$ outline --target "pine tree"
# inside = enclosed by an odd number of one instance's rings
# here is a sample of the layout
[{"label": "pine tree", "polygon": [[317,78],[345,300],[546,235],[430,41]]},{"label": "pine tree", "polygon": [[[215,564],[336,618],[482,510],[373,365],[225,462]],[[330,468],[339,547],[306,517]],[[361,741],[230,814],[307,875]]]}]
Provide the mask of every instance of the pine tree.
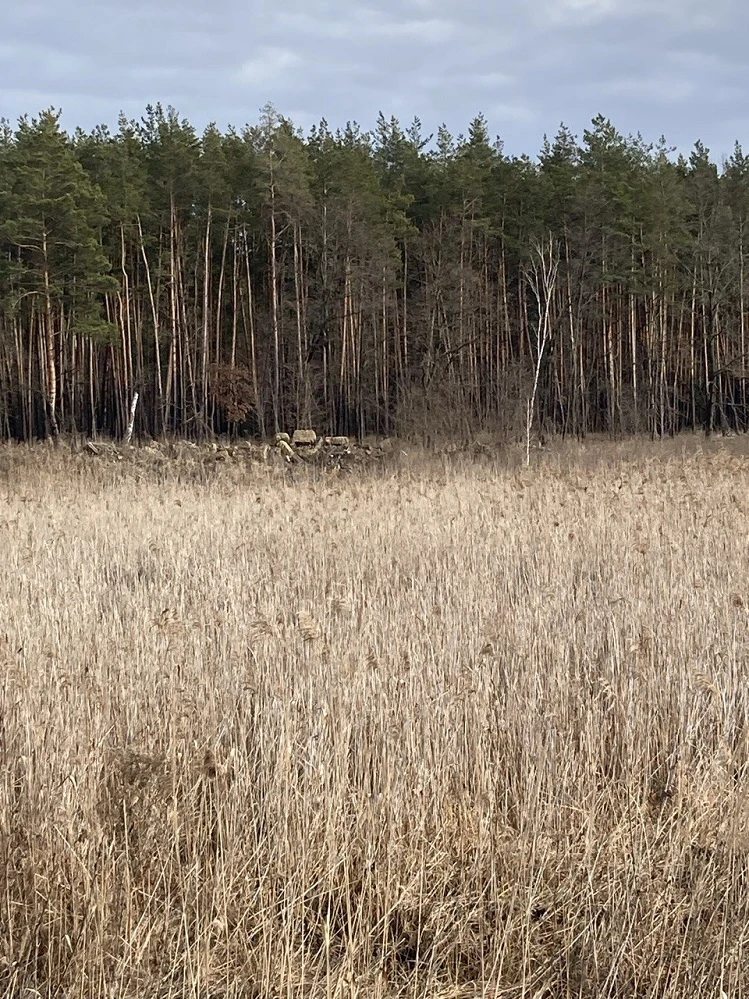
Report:
[{"label": "pine tree", "polygon": [[2,238],[12,247],[18,264],[17,291],[12,307],[25,310],[29,317],[27,350],[33,352],[32,335],[37,334],[47,432],[57,437],[60,427],[60,376],[67,371],[67,347],[72,337],[82,336],[94,339],[110,339],[115,328],[101,316],[102,295],[113,286],[109,264],[100,245],[100,229],[105,219],[102,194],[87,176],[68,139],[59,127],[59,113],[49,110],[35,119],[21,119],[8,157],[7,214],[2,224]]}]

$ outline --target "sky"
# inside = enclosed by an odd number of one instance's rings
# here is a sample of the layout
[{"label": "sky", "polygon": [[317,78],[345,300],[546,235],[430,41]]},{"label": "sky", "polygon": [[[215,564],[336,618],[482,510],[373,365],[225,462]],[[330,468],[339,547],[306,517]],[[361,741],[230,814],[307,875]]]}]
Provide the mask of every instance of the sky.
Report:
[{"label": "sky", "polygon": [[580,137],[594,115],[602,112],[624,133],[640,133],[651,142],[664,134],[671,145],[686,153],[701,138],[719,161],[739,141],[749,150],[749,60],[745,54],[749,11],[747,0],[361,0],[27,0],[4,0],[0,5],[0,116],[12,121],[51,106],[62,109],[66,128],[115,125],[120,112],[138,119],[148,103],[170,104],[200,129],[212,121],[223,127],[256,122],[260,107],[269,102],[305,130],[324,116],[333,128],[355,119],[366,129],[374,126],[378,112],[398,117],[405,126],[418,115],[428,135],[444,122],[455,135],[466,130],[473,115],[484,112],[492,136],[500,136],[508,153],[536,155],[546,134],[552,136],[563,121]]}]

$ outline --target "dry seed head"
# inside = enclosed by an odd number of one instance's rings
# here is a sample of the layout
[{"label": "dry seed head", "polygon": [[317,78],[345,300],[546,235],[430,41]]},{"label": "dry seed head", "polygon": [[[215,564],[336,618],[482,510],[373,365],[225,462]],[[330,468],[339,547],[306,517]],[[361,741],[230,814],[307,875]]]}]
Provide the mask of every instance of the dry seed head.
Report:
[{"label": "dry seed head", "polygon": [[318,623],[311,613],[303,611],[298,614],[298,626],[305,643],[311,643],[320,639],[321,635],[321,630]]},{"label": "dry seed head", "polygon": [[345,614],[351,610],[351,601],[345,597],[335,596],[331,600],[330,609],[333,614]]},{"label": "dry seed head", "polygon": [[272,624],[266,618],[257,618],[251,622],[249,628],[250,640],[254,642],[260,641],[264,638],[273,636],[274,632]]}]

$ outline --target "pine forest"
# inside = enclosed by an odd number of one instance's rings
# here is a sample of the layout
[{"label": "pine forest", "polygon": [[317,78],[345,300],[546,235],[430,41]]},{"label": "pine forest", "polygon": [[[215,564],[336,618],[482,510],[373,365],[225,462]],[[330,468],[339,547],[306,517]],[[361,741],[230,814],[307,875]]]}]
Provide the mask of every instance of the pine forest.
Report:
[{"label": "pine forest", "polygon": [[305,135],[269,105],[251,126],[223,132],[211,125],[201,134],[172,109],[155,105],[137,121],[67,135],[54,109],[4,126],[0,138],[0,437],[27,440],[72,433],[119,437],[127,426],[132,399],[137,392],[136,436],[267,435],[294,426],[314,426],[327,433],[460,437],[482,428],[513,432],[524,423],[532,397],[534,428],[544,434],[671,435],[686,429],[722,432],[746,430],[749,423],[747,364],[747,247],[749,211],[749,159],[739,147],[720,165],[699,142],[688,157],[621,132],[602,115],[578,138],[563,125],[537,156],[508,156],[480,114],[460,137],[443,128],[429,136],[417,118],[408,127],[382,115],[370,132],[353,123],[333,132],[324,120]]}]

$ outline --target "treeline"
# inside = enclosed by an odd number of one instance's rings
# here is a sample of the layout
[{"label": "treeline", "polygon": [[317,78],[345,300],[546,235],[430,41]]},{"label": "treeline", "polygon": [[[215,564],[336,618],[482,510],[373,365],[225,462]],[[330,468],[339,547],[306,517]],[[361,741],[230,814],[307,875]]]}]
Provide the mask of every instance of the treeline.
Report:
[{"label": "treeline", "polygon": [[256,125],[223,133],[211,126],[201,136],[172,110],[155,106],[140,121],[120,120],[118,131],[66,134],[53,110],[0,131],[0,436],[27,439],[67,432],[122,434],[137,391],[136,434],[204,436],[218,432],[261,434],[308,424],[326,432],[462,435],[483,427],[513,431],[522,425],[536,384],[534,419],[537,431],[565,433],[748,429],[745,254],[749,211],[749,161],[738,146],[720,170],[700,143],[687,159],[618,132],[606,118],[596,117],[580,141],[563,126],[536,159],[506,156],[479,115],[464,136],[424,135],[418,119],[408,128],[381,116],[371,133],[354,124],[333,133],[323,121],[305,137],[268,106]]}]

